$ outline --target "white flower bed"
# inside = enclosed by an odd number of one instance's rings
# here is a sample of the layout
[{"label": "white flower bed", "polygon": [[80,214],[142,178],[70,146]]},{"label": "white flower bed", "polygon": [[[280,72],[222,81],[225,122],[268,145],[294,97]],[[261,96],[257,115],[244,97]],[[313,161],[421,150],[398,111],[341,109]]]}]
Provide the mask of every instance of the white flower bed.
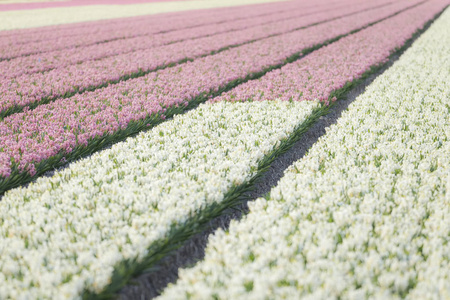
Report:
[{"label": "white flower bed", "polygon": [[250,213],[239,222],[232,222],[227,233],[221,230],[210,238],[204,260],[191,269],[181,271],[178,282],[166,289],[161,299],[338,299],[400,299],[450,299],[450,34],[450,10],[447,10],[440,18],[401,58],[398,62],[374,82],[312,148],[306,156],[288,169],[267,200],[261,198],[250,204]]},{"label": "white flower bed", "polygon": [[250,180],[258,172],[258,165],[265,156],[274,150],[321,106],[318,102],[274,102],[234,103],[225,102],[202,105],[197,109],[166,122],[151,130],[73,164],[49,178],[41,178],[26,188],[8,191],[0,202],[0,299],[63,298],[78,298],[84,289],[97,293],[101,292],[110,282],[114,266],[123,260],[142,260],[153,243],[170,237],[169,230],[183,227],[184,223],[212,204],[225,201],[224,196],[234,187]]}]

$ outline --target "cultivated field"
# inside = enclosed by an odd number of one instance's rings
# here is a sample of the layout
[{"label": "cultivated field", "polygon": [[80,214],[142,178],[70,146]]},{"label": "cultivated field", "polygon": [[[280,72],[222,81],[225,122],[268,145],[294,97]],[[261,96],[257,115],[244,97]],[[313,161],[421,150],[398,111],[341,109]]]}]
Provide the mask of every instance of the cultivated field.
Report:
[{"label": "cultivated field", "polygon": [[[0,299],[98,299],[118,297],[124,299],[294,299],[450,299],[450,34],[449,0],[378,0],[258,1],[227,3],[228,8],[216,1],[139,1],[126,5],[120,1],[97,1],[106,11],[83,16],[85,1],[69,1],[0,4],[0,16],[7,18],[0,34]],[[355,99],[323,134],[316,129],[348,98]],[[283,175],[271,179],[264,175],[273,171],[284,172],[277,162],[288,154],[294,155]],[[71,14],[67,22],[61,17],[49,18],[56,11]],[[321,136],[309,144],[308,135]],[[308,153],[295,156],[301,147]],[[22,18],[36,14],[25,23]]]}]

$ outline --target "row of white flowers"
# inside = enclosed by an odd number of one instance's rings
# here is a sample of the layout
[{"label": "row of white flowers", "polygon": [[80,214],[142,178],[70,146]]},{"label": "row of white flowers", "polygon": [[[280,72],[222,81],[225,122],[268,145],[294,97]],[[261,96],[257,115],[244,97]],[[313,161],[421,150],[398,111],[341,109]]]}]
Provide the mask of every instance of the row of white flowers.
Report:
[{"label": "row of white flowers", "polygon": [[372,84],[312,148],[305,157],[290,167],[267,199],[258,199],[250,205],[250,213],[239,222],[232,222],[228,232],[220,230],[210,237],[204,260],[191,269],[182,270],[178,282],[165,290],[161,299],[365,299],[450,299],[450,39],[450,10],[447,10],[433,26],[387,71]]},{"label": "row of white flowers", "polygon": [[259,164],[265,156],[273,151],[322,105],[317,102],[273,102],[234,103],[224,102],[200,105],[197,109],[168,121],[151,130],[73,164],[49,178],[41,178],[26,187],[8,191],[0,202],[0,298],[24,299],[39,298],[52,299],[80,297],[84,290],[99,293],[110,283],[115,265],[124,260],[143,259],[154,242],[169,238],[171,229],[179,227],[213,203],[221,203],[229,189],[246,182],[257,174]]}]

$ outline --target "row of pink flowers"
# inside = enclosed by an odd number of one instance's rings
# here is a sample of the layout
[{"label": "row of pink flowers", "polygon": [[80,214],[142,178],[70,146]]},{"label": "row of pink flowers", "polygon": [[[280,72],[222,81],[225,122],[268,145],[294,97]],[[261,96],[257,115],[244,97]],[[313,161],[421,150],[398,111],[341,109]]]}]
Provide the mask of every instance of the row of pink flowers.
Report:
[{"label": "row of pink flowers", "polygon": [[[203,93],[215,91],[232,81],[281,62],[293,53],[358,28],[381,16],[373,10],[372,15],[368,13],[360,14],[316,26],[303,30],[253,43],[178,66],[153,73],[135,80],[131,80],[99,90],[65,99],[8,117],[0,123],[0,175],[6,177],[10,175],[11,169],[10,161],[14,161],[18,169],[34,174],[34,164],[51,157],[60,152],[70,153],[77,145],[86,146],[92,138],[107,135],[124,128],[133,120],[141,120],[151,114],[164,113],[167,108],[175,106],[186,106],[187,102]],[[359,76],[372,65],[383,62],[394,49],[399,46],[429,19],[446,5],[446,0],[434,0],[409,10],[340,41],[278,71],[270,73],[260,80],[251,82],[228,94],[249,99],[245,87],[250,90],[262,90],[264,85],[272,82],[273,95],[278,98],[299,100],[295,93],[301,93],[302,85],[306,85],[306,89],[330,91],[341,86],[347,81]],[[304,81],[295,81],[296,76],[309,71],[309,77],[302,77]],[[326,100],[326,94],[320,93],[309,98],[321,97]],[[326,63],[331,66],[321,66]]]},{"label": "row of pink flowers", "polygon": [[[119,39],[150,35],[157,33],[216,23],[230,22],[263,15],[272,14],[278,11],[289,11],[296,7],[293,3],[287,2],[283,4],[267,6],[255,5],[242,7],[240,11],[236,8],[230,9],[221,9],[201,10],[187,13],[169,14],[168,16],[160,15],[125,19],[106,22],[90,22],[86,23],[54,27],[52,26],[53,30],[45,29],[36,29],[24,31],[20,34],[0,36],[0,59],[8,59],[20,56],[82,46],[92,45],[98,43]],[[312,4],[303,4],[303,6],[312,6]]]},{"label": "row of pink flowers", "polygon": [[306,101],[317,100],[328,103],[333,91],[340,89],[347,83],[359,78],[372,67],[385,62],[394,50],[401,47],[413,33],[435,14],[445,6],[445,0],[435,0],[370,27],[358,33],[345,37],[338,42],[331,44],[312,53],[305,58],[268,73],[260,79],[249,81],[220,96],[210,100],[210,102],[225,101],[263,101],[279,99],[286,101]]},{"label": "row of pink flowers", "polygon": [[[46,98],[57,98],[65,94],[101,85],[107,82],[120,80],[123,76],[127,76],[143,71],[147,72],[186,59],[190,59],[209,54],[213,51],[232,45],[240,44],[273,34],[287,31],[349,14],[349,10],[343,8],[315,14],[307,15],[301,18],[288,20],[280,22],[275,26],[268,25],[186,41],[110,57],[52,70],[45,73],[37,73],[0,81],[0,113],[16,106],[24,106],[41,101]],[[264,39],[252,45],[245,45],[224,53],[249,53],[240,60],[259,59],[255,66],[256,72],[260,71],[262,66],[271,66],[265,62],[271,60],[275,64],[282,63],[284,59],[301,50],[303,45],[308,46],[345,33],[385,17],[411,4],[408,0],[374,9],[364,11],[302,30],[295,31],[291,33]],[[275,50],[279,48],[269,57],[264,56]],[[241,68],[244,72],[250,65]],[[234,61],[230,61],[231,66],[235,65]],[[258,53],[264,53],[261,59]],[[352,9],[358,11],[361,7]],[[254,49],[249,52],[245,49]]]},{"label": "row of pink flowers", "polygon": [[[215,35],[228,32],[228,33],[217,37],[227,41],[232,37],[237,35],[243,38],[248,34],[248,38],[265,36],[285,32],[296,28],[296,23],[299,17],[319,12],[326,10],[321,6],[316,6],[311,8],[299,9],[248,18],[236,21],[230,21],[218,24],[216,23],[187,28],[146,36],[141,36],[130,38],[115,40],[109,42],[80,47],[57,50],[26,56],[22,56],[6,61],[0,62],[0,71],[4,78],[13,78],[23,74],[29,74],[46,71],[56,68],[61,68],[70,65],[120,54],[127,53],[159,46],[180,41]],[[367,4],[355,5],[355,0],[350,0],[344,4],[351,5],[358,7],[367,7]],[[340,3],[338,7],[345,6]]]},{"label": "row of pink flowers", "polygon": [[[207,16],[215,17],[219,23],[221,20],[216,18],[226,18],[221,21],[229,21],[290,10],[301,5],[301,0],[294,0],[287,3],[272,3],[272,2],[248,5],[185,11],[171,12],[159,14],[110,19],[77,23],[62,24],[31,28],[0,31],[0,43],[14,37],[16,42],[22,43],[45,40],[55,38],[71,35],[78,35],[95,34],[98,30],[108,31],[120,29],[134,23],[143,21],[156,23],[172,19],[187,18],[191,16],[203,18]],[[338,0],[319,0],[312,4],[303,5],[306,7],[335,2],[341,2]],[[203,26],[203,23],[198,24]],[[168,31],[169,29],[162,31]]]}]

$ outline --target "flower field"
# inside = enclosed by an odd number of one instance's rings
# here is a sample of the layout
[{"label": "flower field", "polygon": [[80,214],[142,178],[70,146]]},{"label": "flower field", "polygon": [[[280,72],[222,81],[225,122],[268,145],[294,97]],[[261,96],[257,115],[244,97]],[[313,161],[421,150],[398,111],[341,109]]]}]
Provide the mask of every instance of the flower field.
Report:
[{"label": "flower field", "polygon": [[294,1],[202,10],[33,28],[0,31],[0,246],[0,299],[97,299],[112,297],[136,275],[151,269],[191,237],[203,231],[205,225],[242,201],[276,159],[287,151],[350,90],[380,70],[394,56],[406,49],[397,62],[376,78],[302,158],[286,170],[284,176],[266,197],[249,202],[250,213],[211,235],[203,259],[190,269],[180,269],[179,280],[162,291],[160,299],[398,299],[450,299],[450,35],[450,11],[446,0],[359,1]]},{"label": "flower field", "polygon": [[374,82],[312,148],[306,156],[288,169],[282,179],[266,199],[261,198],[250,204],[250,213],[241,221],[232,223],[228,232],[220,231],[210,238],[204,261],[192,269],[181,273],[179,282],[167,290],[161,299],[195,298],[246,299],[284,298],[295,299],[302,297],[313,299],[332,298],[361,299],[367,297],[381,299],[409,298],[414,299],[446,299],[450,297],[450,245],[448,241],[450,229],[450,193],[450,121],[449,117],[450,39],[445,30],[450,26],[450,15],[448,10],[401,58],[396,64]]},{"label": "flower field", "polygon": [[[96,60],[78,61],[76,65],[58,67],[58,65],[48,72],[36,72],[8,79],[0,83],[0,92],[5,95],[1,102],[0,112],[4,117],[25,106],[32,105],[38,102],[47,102],[56,98],[65,97],[79,91],[100,87],[106,83],[117,81],[126,77],[132,77],[169,66],[175,63],[185,61],[233,46],[242,45],[193,62],[187,66],[197,69],[203,68],[202,63],[210,66],[216,63],[233,60],[234,64],[249,64],[250,70],[242,70],[242,75],[229,72],[219,75],[236,79],[249,74],[258,72],[277,64],[307,48],[326,41],[339,35],[344,34],[387,16],[392,12],[392,7],[376,9],[377,15],[373,12],[362,12],[351,18],[333,20],[337,15],[344,15],[348,10],[341,10],[340,14],[334,10],[302,18],[300,22],[296,19],[275,23],[271,25],[256,26],[244,31],[241,37],[240,32],[235,31],[200,39],[188,40],[159,47],[135,51],[120,55],[114,55]],[[314,23],[320,22],[324,20],[331,20],[323,24],[302,30],[292,31]],[[178,67],[166,70],[161,73],[166,74],[175,69],[178,73]],[[149,76],[137,80],[141,81],[150,77],[155,75],[153,71]],[[25,62],[24,69],[31,69]],[[108,43],[97,47],[109,47]],[[400,7],[406,7],[405,3],[401,3]],[[285,35],[280,34],[286,31],[290,33]],[[260,39],[254,43],[245,43]],[[139,85],[133,81],[133,85]]]}]

